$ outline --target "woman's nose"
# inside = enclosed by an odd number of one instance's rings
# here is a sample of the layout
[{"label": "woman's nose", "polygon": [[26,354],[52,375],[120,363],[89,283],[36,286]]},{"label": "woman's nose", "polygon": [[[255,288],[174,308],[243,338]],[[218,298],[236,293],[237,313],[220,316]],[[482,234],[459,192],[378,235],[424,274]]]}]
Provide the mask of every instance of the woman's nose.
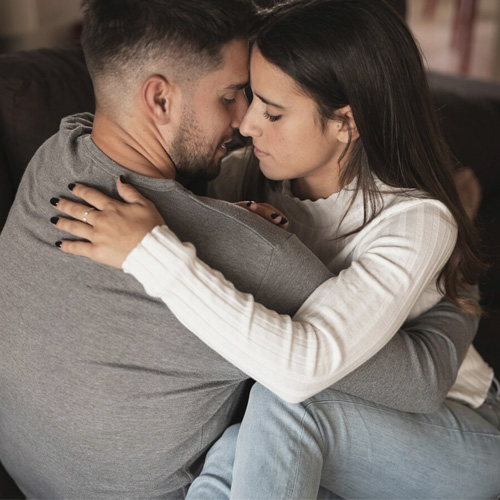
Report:
[{"label": "woman's nose", "polygon": [[256,137],[260,135],[261,131],[257,124],[257,118],[253,102],[247,110],[245,115],[240,125],[240,132],[243,136],[252,137]]}]

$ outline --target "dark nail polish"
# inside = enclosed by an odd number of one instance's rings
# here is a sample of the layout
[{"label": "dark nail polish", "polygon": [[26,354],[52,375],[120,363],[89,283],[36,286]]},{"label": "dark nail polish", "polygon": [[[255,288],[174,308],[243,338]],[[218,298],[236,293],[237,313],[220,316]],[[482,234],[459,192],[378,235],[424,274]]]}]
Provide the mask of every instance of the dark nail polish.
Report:
[{"label": "dark nail polish", "polygon": [[280,215],[276,213],[272,213],[271,216],[271,217],[273,220],[279,217]]},{"label": "dark nail polish", "polygon": [[123,174],[121,175],[120,176],[120,180],[122,184],[126,184],[128,183],[125,176]]},{"label": "dark nail polish", "polygon": [[248,206],[246,207],[250,207],[256,202],[252,201],[248,201],[246,205]]},{"label": "dark nail polish", "polygon": [[69,186],[68,187],[70,191],[72,191],[76,185],[75,183],[71,183],[67,185]]},{"label": "dark nail polish", "polygon": [[50,220],[51,223],[55,225],[55,223],[56,225],[59,219],[59,217],[52,217]]},{"label": "dark nail polish", "polygon": [[56,247],[61,248],[62,244],[62,241],[57,241],[55,244]]},{"label": "dark nail polish", "polygon": [[50,199],[50,203],[54,206],[57,206],[60,200],[58,200],[60,199],[55,197]]},{"label": "dark nail polish", "polygon": [[279,224],[284,225],[289,221],[287,219],[283,217],[281,221],[280,220]]}]

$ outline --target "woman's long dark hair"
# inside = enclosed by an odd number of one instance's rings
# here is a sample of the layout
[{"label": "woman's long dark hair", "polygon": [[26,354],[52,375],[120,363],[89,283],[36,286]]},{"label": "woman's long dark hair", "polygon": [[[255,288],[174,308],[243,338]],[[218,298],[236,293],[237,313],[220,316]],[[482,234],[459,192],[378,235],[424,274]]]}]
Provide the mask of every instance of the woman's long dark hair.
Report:
[{"label": "woman's long dark hair", "polygon": [[254,43],[264,57],[295,80],[299,88],[316,102],[321,120],[338,119],[337,110],[350,104],[360,138],[352,143],[350,152],[341,163],[341,185],[357,176],[357,189],[363,193],[365,210],[364,225],[380,211],[380,194],[376,188],[372,173],[389,186],[421,190],[444,204],[452,214],[458,226],[458,238],[453,252],[442,273],[444,291],[451,300],[468,312],[479,313],[480,307],[459,297],[459,289],[468,284],[476,284],[483,266],[478,256],[479,239],[476,230],[463,209],[453,179],[453,160],[442,135],[430,93],[419,49],[406,25],[399,15],[382,0],[295,0],[276,7],[266,14],[266,19],[256,35]]}]

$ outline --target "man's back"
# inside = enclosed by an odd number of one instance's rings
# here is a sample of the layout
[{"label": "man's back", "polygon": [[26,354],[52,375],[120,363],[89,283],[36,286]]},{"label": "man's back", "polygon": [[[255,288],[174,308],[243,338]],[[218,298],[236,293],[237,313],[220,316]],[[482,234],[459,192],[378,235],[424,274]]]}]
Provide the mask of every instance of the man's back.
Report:
[{"label": "man's back", "polygon": [[169,226],[185,241],[193,242],[203,260],[221,271],[239,288],[255,295],[257,300],[280,312],[293,314],[303,301],[329,274],[312,255],[306,254],[295,238],[237,207],[193,196],[171,181],[147,178],[125,171],[97,149],[91,140],[89,116],[65,120],[60,133],[43,146],[28,168],[8,222],[0,238],[0,401],[0,459],[28,496],[44,497],[133,498],[174,498],[174,491],[190,483],[193,464],[233,418],[246,376],[197,339],[176,320],[164,304],[147,296],[139,283],[122,272],[59,253],[53,244],[60,236],[47,221],[55,213],[48,200],[72,181],[86,182],[112,194],[117,176],[123,174],[158,206]]}]

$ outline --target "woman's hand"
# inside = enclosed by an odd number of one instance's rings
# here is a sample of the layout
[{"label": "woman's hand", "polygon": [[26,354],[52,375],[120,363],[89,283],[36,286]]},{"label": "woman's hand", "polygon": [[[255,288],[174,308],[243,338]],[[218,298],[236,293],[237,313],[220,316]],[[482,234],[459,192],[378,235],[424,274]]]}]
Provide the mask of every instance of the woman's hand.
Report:
[{"label": "woman's hand", "polygon": [[126,258],[147,233],[157,226],[166,224],[152,202],[143,197],[135,188],[118,180],[117,184],[118,192],[125,203],[113,199],[94,189],[81,184],[73,184],[69,186],[73,193],[88,204],[77,203],[63,198],[50,200],[52,204],[62,213],[77,220],[72,220],[61,217],[54,217],[50,220],[57,228],[88,241],[77,241],[63,240],[55,243],[63,252],[89,258],[97,262],[121,269],[123,263]]},{"label": "woman's hand", "polygon": [[252,212],[253,212],[274,224],[286,229],[288,228],[289,222],[284,214],[271,205],[267,203],[258,203],[251,201],[244,201],[235,203],[235,204],[239,206],[247,209]]}]

